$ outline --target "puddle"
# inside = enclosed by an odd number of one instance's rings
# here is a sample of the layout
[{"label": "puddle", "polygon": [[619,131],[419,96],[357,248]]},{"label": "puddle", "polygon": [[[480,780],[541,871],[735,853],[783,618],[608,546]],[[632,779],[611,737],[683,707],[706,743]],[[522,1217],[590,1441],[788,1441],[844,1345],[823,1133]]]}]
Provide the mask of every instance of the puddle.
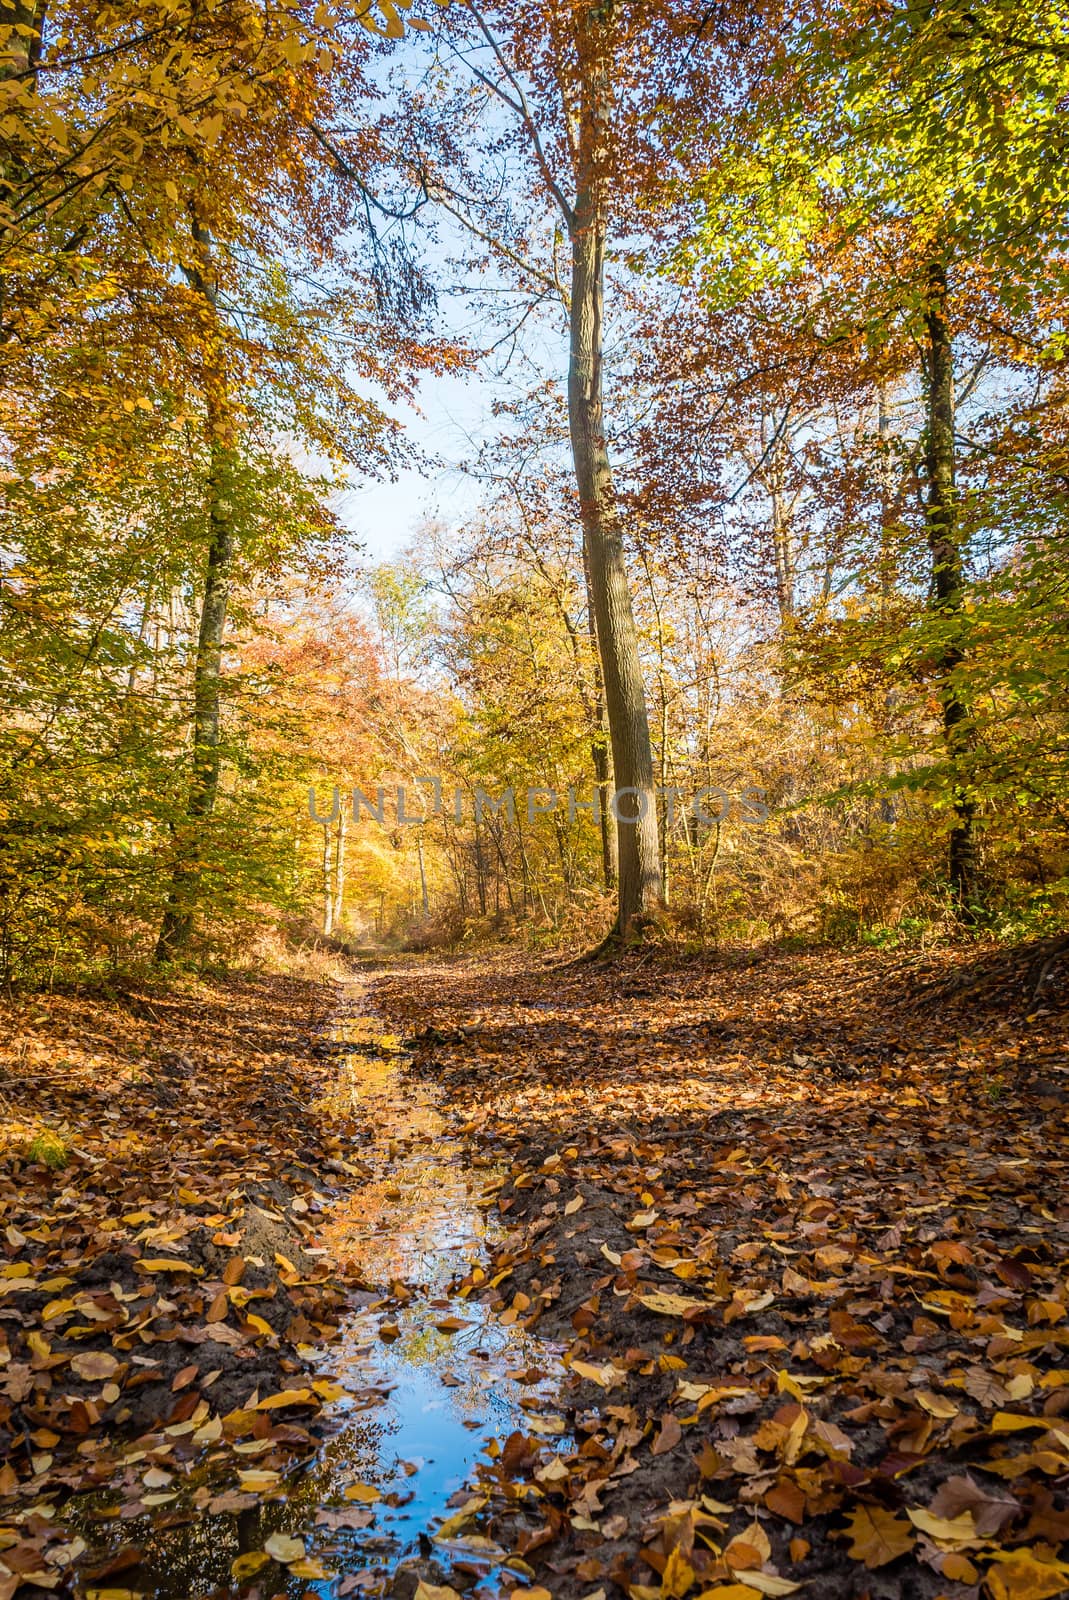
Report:
[{"label": "puddle", "polygon": [[363,1281],[394,1292],[387,1301],[371,1292],[344,1323],[342,1340],[324,1355],[323,1367],[345,1390],[321,1415],[330,1433],[315,1457],[282,1483],[282,1492],[245,1511],[203,1514],[170,1529],[139,1519],[124,1525],[122,1538],[144,1551],[138,1566],[106,1581],[99,1592],[185,1600],[239,1593],[231,1563],[279,1533],[303,1540],[308,1561],[296,1573],[272,1561],[242,1580],[264,1596],[336,1596],[411,1592],[400,1576],[410,1567],[440,1583],[457,1567],[453,1582],[464,1589],[494,1582],[495,1558],[473,1522],[449,1543],[433,1542],[433,1533],[453,1512],[487,1447],[518,1429],[531,1432],[532,1414],[551,1408],[553,1351],[523,1330],[505,1326],[482,1305],[449,1295],[449,1287],[482,1252],[486,1227],[479,1196],[496,1174],[492,1165],[472,1168],[462,1148],[448,1136],[432,1092],[404,1075],[402,1053],[376,1047],[374,1024],[357,1019],[336,1025],[333,1038],[350,1049],[339,1059],[340,1091],[350,1096],[369,1141],[356,1154],[373,1175],[355,1186],[320,1234],[332,1254],[358,1267]]}]

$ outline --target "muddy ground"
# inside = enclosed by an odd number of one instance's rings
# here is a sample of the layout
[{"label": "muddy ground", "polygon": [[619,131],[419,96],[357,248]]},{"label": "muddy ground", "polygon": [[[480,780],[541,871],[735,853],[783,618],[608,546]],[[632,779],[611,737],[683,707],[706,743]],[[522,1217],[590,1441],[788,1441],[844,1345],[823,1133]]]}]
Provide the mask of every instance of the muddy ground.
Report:
[{"label": "muddy ground", "polygon": [[[744,949],[691,960],[648,952],[601,966],[511,954],[396,959],[352,989],[267,977],[17,1000],[0,1015],[0,1596],[136,1593],[137,1555],[121,1529],[244,1515],[283,1490],[292,1466],[322,1451],[330,1384],[315,1375],[361,1285],[325,1252],[323,1224],[366,1182],[359,1111],[348,1099],[327,1023],[357,1001],[412,1041],[409,1073],[434,1087],[479,1176],[497,1171],[485,1203],[502,1225],[490,1260],[473,1258],[458,1288],[546,1341],[545,1370],[566,1369],[557,1403],[526,1372],[525,1424],[482,1464],[471,1548],[423,1567],[449,1599],[487,1573],[480,1535],[509,1554],[485,1587],[547,1600],[743,1600],[796,1593],[834,1600],[1040,1600],[1069,1590],[1069,1310],[1066,1167],[1069,1066],[1064,958],[1046,952],[946,951],[924,957]],[[297,1562],[225,1590],[244,1597],[302,1593]],[[107,1557],[92,1566],[93,1526],[100,1515]],[[406,1571],[389,1591],[406,1600],[420,1573]]]},{"label": "muddy ground", "polygon": [[359,1131],[338,1093],[335,1060],[324,1031],[340,1002],[330,985],[279,978],[235,978],[222,983],[191,982],[170,992],[144,988],[17,999],[0,1017],[0,1598],[63,1588],[86,1543],[66,1522],[72,1492],[108,1488],[114,1518],[133,1519],[147,1510],[162,1517],[190,1460],[209,1456],[202,1505],[221,1494],[249,1505],[265,1471],[269,1478],[318,1446],[321,1395],[309,1385],[309,1352],[333,1339],[350,1288],[313,1241],[332,1194],[359,1179]]},{"label": "muddy ground", "polygon": [[636,1600],[792,1594],[874,1600],[1034,1600],[1069,1589],[1069,1384],[1067,1126],[1069,1067],[1064,966],[1045,953],[949,952],[917,959],[862,953],[745,951],[685,961],[645,954],[602,967],[503,957],[404,965],[375,981],[373,999],[413,1041],[415,1071],[434,1081],[473,1149],[507,1164],[497,1201],[510,1232],[486,1270],[474,1269],[464,1288],[566,1348],[565,1441],[519,1432],[485,1480],[492,1490],[490,1534],[526,1560],[534,1584],[564,1599],[627,1592]]}]

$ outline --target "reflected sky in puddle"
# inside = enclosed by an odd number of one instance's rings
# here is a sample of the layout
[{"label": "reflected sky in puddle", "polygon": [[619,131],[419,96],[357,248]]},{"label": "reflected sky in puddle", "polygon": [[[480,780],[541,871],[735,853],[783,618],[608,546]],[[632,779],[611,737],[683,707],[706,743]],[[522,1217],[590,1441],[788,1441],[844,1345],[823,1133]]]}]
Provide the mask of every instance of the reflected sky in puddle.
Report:
[{"label": "reflected sky in puddle", "polygon": [[[552,1389],[544,1373],[553,1353],[521,1330],[506,1327],[479,1304],[449,1296],[448,1286],[480,1252],[486,1226],[478,1195],[494,1175],[492,1167],[473,1170],[456,1142],[448,1138],[432,1094],[405,1074],[402,1056],[377,1042],[375,1023],[355,1018],[336,1027],[335,1041],[353,1048],[342,1058],[340,1086],[369,1132],[367,1146],[354,1153],[370,1170],[321,1231],[323,1245],[383,1293],[365,1293],[322,1365],[346,1390],[323,1414],[332,1432],[313,1460],[285,1483],[286,1494],[243,1514],[200,1515],[178,1527],[151,1530],[142,1522],[127,1525],[123,1535],[145,1551],[141,1565],[109,1583],[127,1583],[131,1592],[164,1600],[238,1594],[337,1597],[390,1592],[400,1566],[430,1552],[426,1538],[450,1511],[448,1502],[471,1481],[476,1462],[489,1443],[529,1424],[521,1400],[540,1411]],[[258,1551],[277,1532],[299,1537],[329,1577],[298,1577],[273,1562],[251,1577],[244,1591],[231,1576],[231,1564],[241,1553]],[[445,1574],[464,1548],[433,1546]]]}]

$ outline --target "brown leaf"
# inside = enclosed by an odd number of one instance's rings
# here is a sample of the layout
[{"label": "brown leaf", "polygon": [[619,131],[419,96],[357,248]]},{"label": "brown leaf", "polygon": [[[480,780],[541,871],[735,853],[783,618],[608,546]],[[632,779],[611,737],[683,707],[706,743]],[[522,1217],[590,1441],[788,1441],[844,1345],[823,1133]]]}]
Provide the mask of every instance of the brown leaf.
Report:
[{"label": "brown leaf", "polygon": [[912,1550],[914,1543],[913,1529],[907,1520],[897,1518],[891,1513],[880,1507],[861,1505],[851,1514],[848,1530],[851,1541],[850,1554],[855,1560],[863,1561],[867,1568],[876,1569],[891,1562]]},{"label": "brown leaf", "polygon": [[656,1456],[665,1454],[675,1448],[680,1442],[682,1438],[682,1430],[679,1422],[673,1413],[668,1413],[662,1418],[661,1427],[651,1446],[651,1453]]},{"label": "brown leaf", "polygon": [[971,1511],[978,1535],[992,1538],[1021,1511],[1020,1503],[1010,1496],[1002,1495],[988,1491],[966,1474],[962,1476],[952,1476],[943,1483],[930,1504],[929,1510],[939,1517],[952,1519],[967,1511]]}]

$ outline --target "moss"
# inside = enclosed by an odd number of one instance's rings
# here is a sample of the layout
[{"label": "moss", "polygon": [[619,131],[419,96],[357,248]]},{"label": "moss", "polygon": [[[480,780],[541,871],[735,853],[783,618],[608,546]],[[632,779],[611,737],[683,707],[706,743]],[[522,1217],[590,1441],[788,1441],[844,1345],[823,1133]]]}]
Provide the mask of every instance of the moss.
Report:
[{"label": "moss", "polygon": [[28,1146],[27,1154],[30,1161],[40,1163],[52,1170],[64,1169],[69,1163],[69,1148],[64,1138],[57,1132],[46,1129],[35,1136]]}]

